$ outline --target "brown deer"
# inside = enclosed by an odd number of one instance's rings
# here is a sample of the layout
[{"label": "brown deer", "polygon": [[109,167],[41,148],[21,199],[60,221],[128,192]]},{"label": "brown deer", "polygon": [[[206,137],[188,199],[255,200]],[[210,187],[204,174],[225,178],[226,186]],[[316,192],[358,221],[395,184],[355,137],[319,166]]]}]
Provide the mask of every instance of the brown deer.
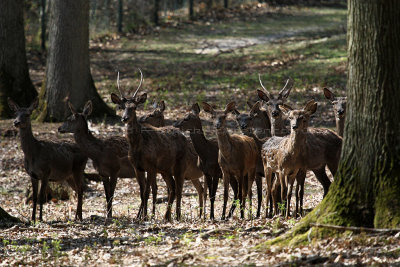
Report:
[{"label": "brown deer", "polygon": [[340,137],[343,137],[345,120],[346,111],[346,107],[347,97],[335,97],[335,96],[329,89],[325,88],[323,88],[325,97],[331,102],[333,106],[336,124],[336,128],[337,132]]},{"label": "brown deer", "polygon": [[[182,119],[178,121],[173,125],[183,131],[189,131],[192,142],[200,160],[198,165],[204,174],[206,184],[208,188],[210,197],[210,219],[214,220],[214,203],[216,198],[216,194],[220,177],[222,177],[222,172],[218,162],[218,142],[214,139],[207,139],[204,134],[200,117],[199,118],[200,110],[199,104],[193,104],[189,113]],[[237,197],[237,184],[232,179],[231,186],[234,192],[235,200]],[[205,189],[204,200],[206,204],[207,192]],[[206,218],[206,209],[204,209],[204,218]]]},{"label": "brown deer", "polygon": [[[243,135],[229,134],[226,128],[226,121],[227,115],[235,109],[235,102],[232,102],[226,105],[225,111],[215,110],[207,103],[203,102],[203,109],[215,118],[214,123],[216,130],[219,150],[218,161],[223,173],[224,189],[224,201],[222,215],[222,219],[225,219],[226,206],[229,192],[229,184],[231,179],[236,179],[238,186],[238,196],[240,204],[240,208],[241,218],[244,218],[245,203],[245,199],[248,195],[248,187],[250,189],[255,178],[255,174],[258,155],[258,148],[253,138]],[[228,216],[228,217],[232,216],[232,208]],[[251,208],[251,199],[249,199],[250,203]],[[233,205],[234,208],[235,203]]]},{"label": "brown deer", "polygon": [[[196,189],[198,193],[199,198],[200,218],[204,209],[204,201],[207,196],[203,197],[204,193],[204,190],[199,178],[203,176],[203,172],[198,166],[198,155],[193,144],[189,138],[187,148],[189,149],[185,155],[184,165],[186,169],[185,172],[185,180],[190,180]],[[145,115],[140,118],[140,123],[144,124],[147,123],[155,127],[163,127],[166,125],[164,117],[165,104],[164,101],[160,101],[153,111]],[[152,182],[153,204],[153,215],[155,209],[154,205],[157,194],[157,188],[156,177],[148,177],[148,180]]]},{"label": "brown deer", "polygon": [[78,195],[78,201],[75,219],[82,220],[83,184],[83,172],[86,166],[87,158],[82,152],[77,145],[66,142],[53,142],[45,140],[38,140],[33,136],[30,117],[33,110],[37,108],[39,99],[35,99],[33,103],[27,108],[20,108],[13,100],[8,99],[9,108],[16,113],[16,117],[13,123],[15,127],[19,128],[21,146],[24,153],[24,166],[31,179],[33,195],[33,203],[32,220],[36,221],[36,212],[38,196],[38,189],[39,181],[41,181],[39,196],[39,205],[40,207],[39,220],[42,221],[42,209],[46,199],[46,188],[49,181],[55,181],[57,182],[66,181]]},{"label": "brown deer", "polygon": [[[270,198],[272,185],[272,174],[273,172],[278,175],[280,184],[288,188],[286,196],[284,196],[284,190],[281,190],[281,196],[282,200],[286,199],[286,217],[288,217],[290,212],[290,204],[293,184],[300,169],[305,169],[305,162],[307,146],[306,140],[307,138],[307,130],[309,118],[317,110],[317,103],[312,100],[307,103],[307,104],[303,110],[293,110],[285,112],[290,122],[291,132],[289,136],[281,137],[273,136],[266,142],[264,144],[261,152],[264,165],[265,175],[267,183],[267,199]],[[277,210],[277,204],[275,200],[274,202],[275,214]]]},{"label": "brown deer", "polygon": [[[117,136],[113,136],[105,138],[98,138],[94,136],[88,128],[87,117],[92,113],[92,102],[89,100],[84,107],[82,113],[78,113],[71,103],[68,101],[68,105],[72,114],[57,130],[61,133],[73,133],[75,141],[86,156],[92,159],[94,167],[102,178],[106,196],[107,214],[107,219],[112,219],[112,204],[118,177],[123,178],[131,178],[135,177],[135,172],[133,167],[128,158],[128,150],[129,144],[125,138]],[[145,186],[145,181],[142,175],[138,175],[138,181],[141,192],[144,192]],[[143,198],[141,193],[142,202],[140,207],[143,208]],[[141,213],[140,209],[138,215]]]},{"label": "brown deer", "polygon": [[[175,194],[177,195],[176,212],[176,216],[179,221],[181,214],[181,201],[183,184],[186,170],[182,163],[185,159],[185,153],[187,153],[187,141],[184,135],[179,131],[173,127],[156,128],[149,125],[143,125],[139,123],[136,113],[137,107],[145,102],[147,98],[147,93],[137,95],[143,80],[143,75],[141,75],[141,81],[134,94],[130,97],[125,97],[120,90],[121,98],[114,93],[110,95],[113,103],[117,104],[119,108],[124,110],[122,118],[122,121],[127,124],[126,135],[129,145],[129,158],[135,169],[136,173],[146,171],[149,177],[155,177],[154,173],[160,173],[166,182],[168,189],[168,206],[165,215],[165,219],[171,221],[171,206],[175,198]],[[146,217],[147,213],[147,201],[151,184],[147,182],[144,196],[145,202],[144,216]]]},{"label": "brown deer", "polygon": [[[255,109],[252,114],[248,114],[251,116],[251,122],[252,128],[256,136],[260,139],[266,138],[271,136],[271,120],[270,122],[268,111],[261,107],[261,103],[259,107],[260,108]],[[248,101],[247,100],[247,104],[250,109],[251,110],[256,103],[252,103]]]},{"label": "brown deer", "polygon": [[[261,214],[262,196],[262,177],[264,176],[264,172],[263,163],[261,157],[261,152],[262,144],[267,140],[266,138],[262,139],[258,138],[254,132],[254,125],[257,120],[262,121],[266,121],[265,115],[260,109],[260,102],[257,102],[252,106],[249,114],[244,113],[240,113],[236,108],[232,112],[235,116],[238,124],[243,134],[250,137],[254,140],[258,147],[259,155],[257,161],[256,171],[256,175],[255,179],[257,187],[257,192],[258,200],[257,213],[256,217],[258,218]],[[251,187],[249,190],[250,199],[252,196]],[[266,129],[259,128],[263,133]],[[268,125],[264,124],[266,127]]]}]

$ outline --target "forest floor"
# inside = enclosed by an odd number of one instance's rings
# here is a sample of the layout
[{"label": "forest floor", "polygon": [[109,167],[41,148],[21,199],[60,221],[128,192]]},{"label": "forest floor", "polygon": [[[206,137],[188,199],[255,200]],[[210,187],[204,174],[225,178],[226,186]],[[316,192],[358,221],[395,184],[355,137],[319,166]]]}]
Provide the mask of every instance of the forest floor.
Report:
[{"label": "forest floor", "polygon": [[[294,218],[286,219],[278,216],[265,220],[265,201],[262,210],[262,218],[241,220],[237,214],[227,222],[219,220],[222,207],[222,187],[220,182],[216,202],[216,221],[198,219],[198,200],[193,186],[185,181],[182,220],[169,223],[162,220],[166,205],[163,201],[166,195],[165,182],[158,176],[159,198],[155,217],[146,222],[134,221],[140,202],[138,185],[135,179],[120,179],[117,184],[113,208],[114,220],[109,224],[104,226],[105,200],[102,183],[90,182],[84,197],[83,222],[74,221],[76,198],[66,201],[54,199],[44,206],[44,223],[29,223],[32,203],[26,203],[25,193],[31,184],[23,166],[23,156],[16,130],[12,126],[12,120],[1,120],[0,128],[0,205],[8,212],[25,222],[11,227],[2,226],[0,232],[0,266],[17,265],[85,265],[89,266],[118,265],[174,266],[179,265],[269,265],[284,266],[320,264],[335,265],[400,265],[400,236],[346,232],[338,232],[338,236],[314,240],[297,248],[258,246],[290,229],[299,219]],[[301,106],[308,98],[315,98],[319,102],[318,112],[311,121],[312,126],[334,127],[334,118],[330,104],[323,98],[322,89],[326,85],[339,95],[344,94],[346,79],[346,9],[287,7],[270,7],[254,5],[225,16],[208,17],[194,22],[166,22],[150,34],[141,36],[128,34],[121,36],[111,34],[93,37],[90,45],[93,78],[104,100],[110,104],[109,93],[116,92],[116,72],[120,70],[122,88],[128,90],[136,87],[139,81],[138,66],[144,71],[144,91],[149,92],[150,100],[139,113],[143,114],[150,110],[153,101],[166,100],[166,122],[171,123],[184,114],[193,102],[206,101],[222,106],[235,99],[241,111],[247,110],[246,100],[256,101],[255,89],[259,88],[258,73],[262,74],[265,86],[275,92],[283,86],[286,77],[292,77],[296,81],[288,102],[294,106]],[[322,188],[313,175],[308,172],[304,200],[306,213],[314,208],[322,199]],[[60,124],[33,122],[33,131],[36,138],[56,140],[72,139],[72,135],[60,135],[56,130]],[[105,119],[91,123],[91,129],[97,136],[124,135],[124,126],[118,122]],[[44,76],[44,57],[30,50],[28,57],[33,82],[39,88]],[[202,113],[208,136],[213,134],[209,116]],[[232,132],[236,126],[231,117],[230,124]],[[95,172],[89,163],[86,172]],[[256,207],[256,201],[253,197],[253,211]]]}]

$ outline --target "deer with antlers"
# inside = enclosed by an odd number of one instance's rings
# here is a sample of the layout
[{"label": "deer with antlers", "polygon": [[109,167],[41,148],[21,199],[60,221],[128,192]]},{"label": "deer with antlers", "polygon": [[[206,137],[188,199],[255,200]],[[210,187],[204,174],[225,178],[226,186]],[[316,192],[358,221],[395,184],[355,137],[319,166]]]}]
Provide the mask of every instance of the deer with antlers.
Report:
[{"label": "deer with antlers", "polygon": [[[171,220],[171,207],[176,194],[177,199],[176,206],[176,216],[179,221],[181,214],[181,205],[182,191],[185,174],[185,168],[182,163],[185,158],[185,153],[187,153],[187,141],[184,135],[178,130],[173,127],[166,127],[158,128],[147,125],[143,125],[139,123],[136,113],[137,107],[145,102],[148,94],[144,93],[138,95],[143,79],[143,75],[141,71],[141,80],[139,85],[135,92],[130,96],[125,96],[120,89],[120,97],[113,93],[111,96],[113,103],[117,104],[118,108],[123,110],[122,121],[127,124],[126,135],[129,145],[129,158],[137,173],[146,171],[150,177],[155,177],[154,173],[160,173],[167,184],[168,190],[168,205],[164,218],[169,221]],[[145,200],[144,216],[146,217],[147,213],[147,201],[149,194],[150,184],[147,180],[144,196]]]},{"label": "deer with antlers", "polygon": [[[231,179],[235,179],[238,184],[238,196],[240,204],[240,210],[241,218],[244,218],[245,199],[248,195],[248,190],[253,184],[255,177],[257,159],[259,154],[257,146],[253,138],[243,135],[229,134],[226,128],[226,118],[235,108],[235,102],[230,102],[223,111],[219,110],[215,110],[212,106],[207,103],[203,102],[203,110],[211,114],[214,119],[214,125],[216,129],[219,150],[218,157],[218,161],[223,173],[224,189],[224,201],[222,215],[222,219],[225,219],[226,207],[229,191],[229,184]],[[234,203],[228,215],[228,217],[231,217],[236,203]],[[250,203],[251,208],[251,199],[249,199]]]}]

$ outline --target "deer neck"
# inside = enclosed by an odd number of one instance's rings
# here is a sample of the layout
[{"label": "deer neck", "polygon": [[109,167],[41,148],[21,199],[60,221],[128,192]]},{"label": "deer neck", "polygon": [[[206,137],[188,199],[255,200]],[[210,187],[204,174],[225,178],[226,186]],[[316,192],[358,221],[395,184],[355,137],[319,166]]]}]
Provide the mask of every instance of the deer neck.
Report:
[{"label": "deer neck", "polygon": [[200,157],[200,158],[205,159],[208,157],[209,148],[209,142],[205,137],[204,133],[201,127],[200,128],[194,129],[192,130],[194,131],[190,131],[190,137],[196,151]]},{"label": "deer neck", "polygon": [[277,116],[279,117],[275,118],[271,116],[271,135],[274,136],[285,136],[286,134],[286,129],[284,125],[284,121],[282,117],[283,116]]},{"label": "deer neck", "polygon": [[133,115],[134,117],[128,122],[126,130],[126,136],[129,142],[130,147],[134,148],[138,146],[139,146],[142,136],[141,137],[142,131],[142,125],[138,122],[136,114],[136,111]]},{"label": "deer neck", "polygon": [[230,155],[232,149],[231,138],[226,128],[225,127],[221,129],[217,129],[217,137],[218,145],[219,149],[224,156],[225,157]]},{"label": "deer neck", "polygon": [[305,152],[306,148],[306,134],[307,130],[300,130],[296,131],[291,131],[289,137],[288,147],[285,148],[285,150],[289,152],[290,151],[293,156],[297,156]]},{"label": "deer neck", "polygon": [[88,157],[93,159],[100,155],[98,152],[102,149],[98,147],[97,148],[97,143],[98,139],[94,136],[88,128],[87,122],[86,124],[75,132],[74,133],[74,137],[75,141],[78,145],[83,153],[85,153]]},{"label": "deer neck", "polygon": [[340,137],[343,137],[344,130],[345,118],[346,117],[340,118],[341,117],[336,117],[336,126],[337,132]]},{"label": "deer neck", "polygon": [[25,128],[21,128],[19,129],[21,145],[23,151],[25,156],[29,156],[28,157],[32,155],[35,150],[36,152],[38,145],[38,141],[33,135],[32,131],[31,124]]}]

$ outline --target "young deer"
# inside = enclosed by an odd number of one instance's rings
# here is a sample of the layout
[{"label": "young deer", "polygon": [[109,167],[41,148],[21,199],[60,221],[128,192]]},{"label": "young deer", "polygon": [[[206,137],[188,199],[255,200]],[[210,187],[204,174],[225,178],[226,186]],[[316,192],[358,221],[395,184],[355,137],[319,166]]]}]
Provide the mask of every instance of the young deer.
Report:
[{"label": "young deer", "polygon": [[347,97],[335,97],[333,93],[328,89],[327,88],[323,88],[325,97],[331,102],[333,106],[336,123],[336,127],[338,135],[343,138],[345,119],[346,111],[346,107]]},{"label": "young deer", "polygon": [[[134,94],[130,97],[125,97],[120,91],[121,97],[119,97],[115,94],[111,94],[111,99],[119,108],[124,110],[122,118],[122,121],[127,124],[126,136],[129,143],[129,158],[135,169],[136,173],[146,171],[149,177],[155,177],[155,173],[160,173],[166,182],[168,189],[168,206],[165,215],[165,219],[171,221],[171,206],[174,200],[176,192],[177,197],[176,210],[176,215],[178,220],[180,220],[182,191],[185,174],[185,168],[183,163],[185,159],[185,153],[187,153],[187,141],[184,135],[176,129],[172,127],[155,128],[149,125],[143,125],[139,123],[136,113],[137,106],[147,101],[147,93],[137,95],[143,80],[143,76],[141,76],[141,81]],[[144,197],[145,201],[144,215],[146,218],[147,212],[147,201],[151,184],[147,181]]]},{"label": "young deer", "polygon": [[[255,174],[258,155],[259,155],[257,146],[253,138],[241,135],[233,135],[229,134],[226,128],[226,116],[235,109],[235,102],[232,102],[227,105],[224,111],[215,110],[207,103],[203,102],[203,109],[215,118],[214,125],[216,129],[219,150],[218,161],[223,173],[224,189],[224,201],[222,215],[222,219],[225,219],[226,206],[229,192],[229,184],[231,179],[236,179],[238,183],[238,196],[240,203],[241,218],[244,218],[245,200],[248,194],[248,187],[250,189],[255,178]],[[228,217],[232,216],[233,210],[230,210]],[[251,199],[249,199],[250,203],[251,208]],[[234,207],[235,203],[231,206]]]},{"label": "young deer", "polygon": [[[185,172],[185,180],[190,180],[196,189],[199,197],[200,214],[200,218],[204,209],[204,200],[206,199],[206,195],[203,199],[204,190],[199,178],[203,176],[202,170],[198,166],[198,155],[191,140],[188,140],[188,150],[185,156],[184,165],[186,169]],[[160,101],[153,111],[150,113],[141,117],[139,122],[143,124],[147,123],[155,127],[164,127],[165,125],[164,115],[165,105],[164,101]],[[152,182],[153,204],[153,214],[154,212],[154,205],[157,194],[157,188],[156,177],[148,177],[148,180]]]},{"label": "young deer", "polygon": [[[306,142],[308,122],[310,117],[317,110],[317,103],[312,100],[311,99],[303,110],[284,111],[290,120],[291,132],[289,136],[281,137],[273,136],[266,142],[264,144],[262,148],[262,156],[267,184],[267,200],[271,194],[272,182],[272,173],[274,172],[278,175],[280,184],[284,185],[288,188],[286,196],[284,196],[284,190],[281,190],[281,198],[286,200],[286,217],[289,217],[290,208],[290,204],[293,184],[300,169],[305,169],[305,161],[307,146]],[[275,213],[277,210],[277,204],[274,200],[274,205]]]},{"label": "young deer", "polygon": [[[200,110],[200,106],[196,103],[192,105],[191,110],[182,120],[179,120],[173,125],[183,131],[189,131],[192,142],[200,160],[198,165],[204,174],[206,184],[208,188],[210,197],[210,219],[214,220],[214,203],[216,198],[216,194],[220,177],[222,177],[222,172],[218,162],[218,142],[214,139],[207,139],[204,134],[200,117],[199,118]],[[237,185],[232,179],[231,186],[234,192],[235,200],[237,197]],[[204,202],[206,204],[207,192],[205,189],[204,194]],[[206,209],[204,209],[204,218],[206,218]]]},{"label": "young deer", "polygon": [[[258,148],[259,154],[261,152],[262,145],[267,139],[259,139],[254,133],[254,126],[256,119],[256,115],[259,120],[265,120],[265,115],[260,109],[260,102],[257,102],[252,106],[249,114],[244,113],[240,113],[236,108],[232,112],[235,116],[238,124],[243,134],[252,138],[255,142]],[[255,179],[257,187],[258,204],[257,209],[257,218],[259,217],[261,212],[262,198],[262,178],[264,175],[264,170],[262,161],[261,154],[258,155],[256,170],[256,175]],[[250,187],[249,190],[250,198],[251,198],[252,192]]]},{"label": "young deer", "polygon": [[[91,114],[93,108],[92,106],[92,102],[89,100],[84,107],[82,113],[78,113],[71,103],[68,101],[68,105],[72,114],[57,130],[61,133],[73,133],[75,141],[83,152],[91,159],[92,159],[94,167],[102,178],[106,196],[107,210],[107,219],[112,219],[112,203],[118,177],[123,178],[131,178],[135,177],[135,172],[133,167],[128,158],[128,143],[125,138],[117,136],[113,136],[105,138],[97,138],[88,129],[87,117]],[[139,174],[138,181],[141,191],[144,192],[145,185],[145,181]],[[141,208],[143,205],[143,198],[142,200]],[[138,216],[140,213],[139,209]]]},{"label": "young deer", "polygon": [[39,203],[40,207],[39,220],[42,221],[42,212],[43,204],[46,199],[46,188],[49,181],[61,182],[66,180],[71,187],[78,195],[78,200],[76,214],[76,219],[82,220],[83,184],[83,172],[87,162],[87,158],[81,151],[77,145],[65,142],[55,142],[38,140],[33,136],[30,117],[33,110],[37,108],[39,99],[35,99],[33,103],[27,108],[21,108],[12,100],[8,99],[9,108],[16,113],[16,118],[13,122],[14,126],[19,128],[21,146],[24,153],[24,166],[31,179],[33,194],[33,203],[32,220],[36,221],[36,212],[38,196],[38,184],[41,180],[41,185],[39,195]]},{"label": "young deer", "polygon": [[[259,108],[255,109],[252,114],[248,114],[251,116],[251,124],[254,132],[256,136],[260,139],[266,138],[271,136],[271,122],[269,118],[269,115],[267,110],[261,108],[261,103],[259,107]],[[247,100],[247,104],[250,109],[251,110],[256,103],[251,103]]]}]

